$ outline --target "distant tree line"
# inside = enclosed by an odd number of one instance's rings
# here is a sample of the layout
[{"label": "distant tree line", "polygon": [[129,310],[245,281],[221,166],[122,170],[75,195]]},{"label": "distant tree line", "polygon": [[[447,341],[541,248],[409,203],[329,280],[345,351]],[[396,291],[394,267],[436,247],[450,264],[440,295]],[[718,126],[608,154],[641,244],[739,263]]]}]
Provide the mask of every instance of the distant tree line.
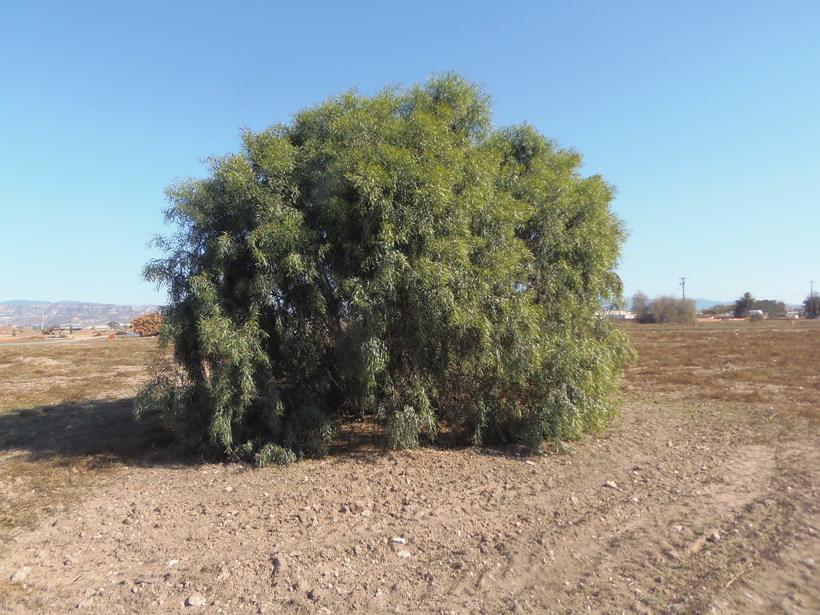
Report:
[{"label": "distant tree line", "polygon": [[[680,323],[689,322],[698,316],[694,301],[675,298],[670,296],[662,296],[651,300],[643,293],[639,291],[632,298],[632,310],[636,315],[636,320],[642,323]],[[750,312],[759,310],[769,317],[774,318],[781,314],[785,315],[788,310],[786,304],[782,301],[770,299],[755,299],[750,292],[746,292],[732,304],[717,304],[700,312],[705,316],[714,316],[729,314],[736,318],[750,318]],[[815,293],[805,299],[803,303],[805,317],[810,318],[817,318],[820,314],[820,295]]]},{"label": "distant tree line", "polygon": [[759,310],[770,317],[775,317],[781,314],[785,314],[787,310],[786,306],[784,302],[770,299],[765,299],[759,300],[754,298],[750,292],[746,292],[731,305],[727,306],[720,306],[724,308],[720,313],[732,312],[735,318],[747,318],[752,310]]}]

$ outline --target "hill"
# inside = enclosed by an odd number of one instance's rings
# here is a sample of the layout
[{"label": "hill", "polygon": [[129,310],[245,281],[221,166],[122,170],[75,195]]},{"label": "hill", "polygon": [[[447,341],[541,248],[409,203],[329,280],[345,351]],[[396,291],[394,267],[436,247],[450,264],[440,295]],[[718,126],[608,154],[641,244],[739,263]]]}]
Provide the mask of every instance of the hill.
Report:
[{"label": "hill", "polygon": [[128,323],[137,316],[158,311],[161,306],[153,305],[124,305],[91,303],[72,301],[50,302],[41,302],[21,300],[0,302],[0,326],[11,327],[28,327],[39,328],[57,325],[65,325],[83,328],[106,325],[110,322]]}]

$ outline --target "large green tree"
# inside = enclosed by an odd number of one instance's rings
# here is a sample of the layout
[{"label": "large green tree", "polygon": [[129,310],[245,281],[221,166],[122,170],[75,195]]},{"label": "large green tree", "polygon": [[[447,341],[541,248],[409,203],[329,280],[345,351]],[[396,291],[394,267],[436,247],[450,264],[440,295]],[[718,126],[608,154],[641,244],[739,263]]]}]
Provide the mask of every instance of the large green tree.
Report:
[{"label": "large green tree", "polygon": [[167,255],[146,266],[146,276],[170,292],[163,339],[172,343],[178,370],[164,369],[138,399],[137,414],[157,406],[195,450],[270,463],[324,453],[335,427],[348,416],[372,415],[384,423],[389,447],[413,447],[422,433],[432,437],[443,427],[471,442],[516,442],[535,449],[546,440],[575,438],[585,431],[600,428],[611,415],[623,363],[631,355],[623,336],[595,315],[602,302],[618,299],[622,285],[613,271],[624,236],[622,225],[609,209],[614,189],[598,176],[582,177],[580,155],[558,147],[527,124],[494,129],[487,95],[455,74],[446,74],[409,89],[388,89],[372,97],[353,92],[335,97],[261,133],[245,132],[241,153],[211,161],[211,176],[171,186],[166,217],[180,230],[159,242]]}]

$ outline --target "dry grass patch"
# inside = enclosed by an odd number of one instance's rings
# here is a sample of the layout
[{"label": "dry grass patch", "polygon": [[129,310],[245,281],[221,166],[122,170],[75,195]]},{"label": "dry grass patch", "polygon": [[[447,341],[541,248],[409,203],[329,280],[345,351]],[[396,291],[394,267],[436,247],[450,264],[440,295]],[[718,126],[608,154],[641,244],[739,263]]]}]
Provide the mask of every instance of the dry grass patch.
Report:
[{"label": "dry grass patch", "polygon": [[157,355],[157,338],[125,338],[114,341],[98,338],[91,340],[0,345],[0,414],[39,407],[96,400],[110,400],[133,396],[146,380],[145,366]]},{"label": "dry grass patch", "polygon": [[67,508],[79,495],[81,486],[126,462],[150,457],[154,442],[167,442],[168,438],[156,420],[135,424],[132,418],[132,398],[148,377],[146,367],[158,354],[156,338],[128,338],[114,341],[96,340],[56,343],[0,344],[0,515],[0,543],[14,528],[31,527],[40,517]]},{"label": "dry grass patch", "polygon": [[816,423],[820,417],[817,401],[820,390],[820,321],[799,321],[793,326],[790,321],[736,322],[731,323],[716,321],[695,326],[621,324],[640,357],[635,365],[626,371],[625,392],[632,397],[672,397],[725,402],[732,404],[768,404],[778,411],[793,416],[801,416]]}]

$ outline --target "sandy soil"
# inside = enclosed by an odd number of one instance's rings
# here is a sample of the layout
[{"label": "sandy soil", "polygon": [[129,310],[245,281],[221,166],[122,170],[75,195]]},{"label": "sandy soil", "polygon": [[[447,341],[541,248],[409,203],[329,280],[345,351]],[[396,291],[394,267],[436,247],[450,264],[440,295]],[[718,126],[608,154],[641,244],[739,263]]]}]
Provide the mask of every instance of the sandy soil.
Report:
[{"label": "sandy soil", "polygon": [[[70,435],[61,422],[51,444],[24,441],[0,449],[3,463],[45,452],[57,441],[68,461],[95,455],[111,466],[73,489],[77,496],[40,517],[30,527],[15,529],[2,546],[0,613],[240,613],[657,613],[816,614],[820,609],[817,477],[820,460],[816,424],[809,418],[780,413],[773,404],[730,404],[683,395],[639,378],[641,362],[632,369],[621,419],[610,431],[572,445],[573,453],[520,457],[513,450],[428,448],[399,453],[382,451],[368,443],[366,426],[330,458],[256,471],[244,465],[183,463],[161,447],[150,446],[162,433],[155,423],[129,424],[127,400],[77,412]],[[29,487],[21,476],[0,485],[0,497],[16,498]]]}]

